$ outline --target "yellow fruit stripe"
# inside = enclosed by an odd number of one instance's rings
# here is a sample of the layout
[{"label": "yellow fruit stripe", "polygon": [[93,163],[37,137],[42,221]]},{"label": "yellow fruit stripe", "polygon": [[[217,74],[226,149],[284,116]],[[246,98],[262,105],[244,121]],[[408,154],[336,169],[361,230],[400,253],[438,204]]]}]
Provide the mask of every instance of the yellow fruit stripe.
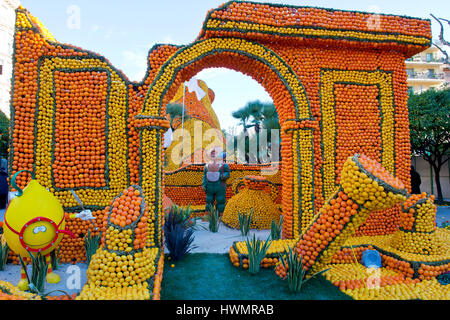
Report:
[{"label": "yellow fruit stripe", "polygon": [[428,280],[424,280],[416,283],[412,281],[403,282],[398,280],[396,284],[381,285],[379,281],[385,277],[392,277],[403,278],[401,273],[388,268],[383,267],[375,270],[370,270],[360,264],[354,264],[337,264],[325,266],[330,269],[323,274],[327,280],[338,286],[339,282],[358,280],[363,280],[364,284],[352,289],[344,289],[341,291],[357,300],[409,300],[413,299],[434,300],[448,300],[450,297],[450,292],[446,286],[440,284],[436,279]]},{"label": "yellow fruit stripe", "polygon": [[424,37],[412,36],[401,34],[385,34],[347,30],[338,30],[318,29],[301,27],[297,28],[289,27],[279,27],[263,24],[227,21],[215,19],[210,19],[206,25],[206,31],[236,31],[245,33],[252,32],[267,34],[273,34],[274,36],[303,37],[311,37],[339,39],[346,39],[366,42],[367,40],[377,42],[384,42],[389,41],[429,46],[430,39]]},{"label": "yellow fruit stripe", "polygon": [[153,146],[160,146],[162,130],[151,130],[145,129],[140,133],[141,137],[141,157],[140,161],[141,171],[142,172],[139,183],[143,189],[150,217],[150,221],[154,222],[154,227],[158,226],[158,230],[154,230],[156,238],[155,241],[156,246],[162,246],[162,236],[159,228],[162,226],[162,222],[163,208],[160,204],[162,200],[162,183],[157,177],[161,177],[161,159],[159,155],[160,147],[156,148]]},{"label": "yellow fruit stripe", "polygon": [[41,21],[36,17],[28,13],[28,16],[35,25],[37,25],[38,28],[46,40],[53,42],[57,42],[53,35]]},{"label": "yellow fruit stripe", "polygon": [[172,83],[178,72],[180,66],[185,65],[217,50],[225,50],[241,52],[254,56],[266,62],[275,68],[277,73],[282,77],[282,79],[292,91],[294,97],[297,101],[296,105],[301,106],[298,116],[300,118],[309,118],[310,114],[306,94],[297,77],[293,72],[278,56],[274,54],[267,48],[259,44],[250,42],[242,39],[226,38],[213,38],[196,42],[189,46],[181,49],[175,54],[171,58],[162,68],[159,74],[151,86],[144,105],[144,115],[150,115],[157,116],[159,113],[163,97]]},{"label": "yellow fruit stripe", "polygon": [[301,180],[301,176],[299,175],[299,171],[301,160],[300,161],[301,155],[298,149],[299,139],[299,134],[298,130],[292,132],[292,141],[297,143],[292,143],[292,152],[293,156],[292,165],[293,174],[292,189],[293,194],[292,195],[293,199],[292,204],[292,222],[293,238],[299,238],[299,230],[300,226],[299,215],[301,211],[301,203],[299,202],[299,198],[301,194],[301,189],[302,185]]},{"label": "yellow fruit stripe", "polygon": [[97,189],[87,188],[76,191],[85,205],[106,206],[115,195],[128,186],[127,178],[127,136],[126,132],[127,122],[127,88],[125,83],[117,73],[104,62],[97,59],[68,59],[53,57],[43,60],[39,70],[38,112],[36,128],[36,165],[35,170],[37,180],[57,196],[64,207],[72,207],[78,205],[69,191],[57,191],[52,184],[52,147],[55,129],[53,122],[53,118],[56,112],[55,108],[56,104],[53,94],[54,88],[54,70],[61,69],[74,71],[89,68],[94,68],[108,73],[111,78],[111,87],[108,94],[107,118],[109,117],[107,130],[108,148],[108,157],[106,157],[106,164],[109,168],[109,189]]},{"label": "yellow fruit stripe", "polygon": [[429,280],[424,280],[418,283],[399,283],[377,288],[367,288],[347,289],[342,291],[356,300],[411,300],[415,299],[428,300],[450,300],[450,291],[446,286],[442,285],[435,279]]},{"label": "yellow fruit stripe", "polygon": [[25,12],[22,12],[18,10],[16,12],[16,27],[21,28],[31,28],[33,27],[31,22],[28,18]]},{"label": "yellow fruit stripe", "polygon": [[[23,291],[19,290],[17,287],[8,282],[0,280],[0,300],[3,300],[3,294],[5,295],[9,295],[13,296],[18,299],[23,300],[42,300],[40,296],[38,295]],[[10,293],[5,293],[8,292]]]},{"label": "yellow fruit stripe", "polygon": [[314,210],[314,187],[313,156],[313,151],[311,147],[313,140],[313,135],[311,130],[299,130],[298,135],[298,139],[297,145],[299,149],[298,151],[300,155],[300,168],[299,166],[301,181],[301,186],[300,190],[301,198],[301,212],[299,213],[301,218],[301,226],[295,225],[295,229],[294,238],[298,238],[307,228],[313,219],[315,213]]},{"label": "yellow fruit stripe", "polygon": [[343,246],[345,247],[354,246],[363,246],[372,245],[379,248],[383,250],[394,254],[398,256],[404,260],[412,262],[439,262],[443,261],[450,260],[450,231],[445,229],[440,228],[436,230],[436,236],[444,246],[443,250],[444,254],[430,255],[425,255],[421,254],[404,252],[397,249],[392,246],[393,242],[393,234],[387,235],[371,236],[353,237],[347,240]]},{"label": "yellow fruit stripe", "polygon": [[[297,241],[298,240],[292,239],[282,239],[280,240],[273,240],[271,243],[270,247],[269,247],[265,257],[270,256],[271,256],[287,252],[289,247],[292,248],[294,247]],[[245,241],[240,241],[242,242],[237,242],[236,241],[235,246],[237,249],[237,254],[241,254],[248,255],[248,249]]]},{"label": "yellow fruit stripe", "polygon": [[[359,263],[350,263],[346,264],[333,264],[327,265],[325,269],[330,269],[323,274],[325,278],[333,283],[338,281],[353,280],[365,280],[372,275],[371,274],[366,267]],[[397,276],[402,274],[389,268],[382,267],[378,269],[377,276],[381,277],[388,276]]]},{"label": "yellow fruit stripe", "polygon": [[327,198],[333,193],[336,188],[336,173],[335,168],[336,164],[335,153],[336,130],[335,111],[334,86],[337,83],[349,83],[357,85],[378,85],[380,92],[380,98],[381,116],[382,122],[380,130],[382,145],[382,166],[387,169],[390,173],[394,174],[395,167],[394,136],[394,110],[392,77],[392,73],[381,71],[359,71],[333,70],[325,69],[321,71],[320,87],[322,118],[321,124],[322,128],[323,158],[323,185],[324,197]]},{"label": "yellow fruit stripe", "polygon": [[151,297],[147,285],[143,284],[133,287],[124,287],[116,288],[102,287],[98,287],[91,283],[83,287],[83,288],[79,296],[77,296],[76,300],[150,300]]}]

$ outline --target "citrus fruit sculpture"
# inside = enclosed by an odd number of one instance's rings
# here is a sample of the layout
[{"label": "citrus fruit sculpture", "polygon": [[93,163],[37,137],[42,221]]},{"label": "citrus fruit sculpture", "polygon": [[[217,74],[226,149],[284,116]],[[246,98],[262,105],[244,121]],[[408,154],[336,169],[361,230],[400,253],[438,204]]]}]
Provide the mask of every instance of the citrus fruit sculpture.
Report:
[{"label": "citrus fruit sculpture", "polygon": [[[271,188],[267,179],[261,176],[247,176],[243,179],[238,181],[235,184],[234,192],[236,193],[227,203],[223,214],[222,221],[228,226],[232,228],[239,228],[239,214],[248,216],[251,212],[251,219],[250,228],[255,229],[270,229],[272,221],[275,221],[278,225],[280,218],[280,212],[274,202],[277,197],[277,192],[275,188]],[[243,190],[239,191],[239,185],[244,184]]]},{"label": "citrus fruit sculpture", "polygon": [[150,248],[150,240],[152,236],[149,231],[149,213],[143,195],[141,186],[131,186],[116,197],[108,208],[108,214],[104,220],[102,244],[93,256],[87,272],[87,282],[78,299],[82,300],[115,299],[146,300],[150,299],[149,283],[148,282],[155,272],[155,265],[153,261],[157,258],[158,248]]},{"label": "citrus fruit sculpture", "polygon": [[434,196],[429,196],[425,193],[420,194],[412,194],[402,205],[402,210],[400,216],[400,228],[393,236],[391,246],[396,249],[414,254],[433,255],[437,255],[445,253],[446,249],[446,245],[440,237],[441,232],[436,225],[436,215],[437,209],[434,203]]},{"label": "citrus fruit sculpture", "polygon": [[[48,254],[57,247],[65,233],[74,236],[71,232],[65,229],[65,216],[63,208],[57,198],[40,184],[36,179],[33,172],[27,170],[23,170],[18,172],[11,178],[11,183],[18,191],[17,196],[11,200],[5,213],[4,222],[4,236],[8,245],[14,253],[21,255],[23,257],[30,257],[30,254],[36,255],[38,253],[47,256],[47,262],[50,262]],[[31,175],[32,179],[23,190],[18,187],[15,181],[17,176],[23,172],[27,172]],[[50,265],[48,270],[47,281],[55,283],[60,281],[59,276],[53,273]],[[18,286],[22,289],[28,288],[23,269],[21,279]]]},{"label": "citrus fruit sculpture", "polygon": [[[320,271],[326,265],[345,242],[367,218],[371,212],[389,208],[406,200],[407,193],[402,182],[394,177],[378,163],[362,155],[356,154],[345,161],[341,175],[341,184],[335,193],[319,211],[310,225],[295,246],[297,251],[303,258],[305,268],[309,274]],[[278,270],[277,273],[283,274],[283,271]],[[281,264],[278,269],[282,269]]]}]

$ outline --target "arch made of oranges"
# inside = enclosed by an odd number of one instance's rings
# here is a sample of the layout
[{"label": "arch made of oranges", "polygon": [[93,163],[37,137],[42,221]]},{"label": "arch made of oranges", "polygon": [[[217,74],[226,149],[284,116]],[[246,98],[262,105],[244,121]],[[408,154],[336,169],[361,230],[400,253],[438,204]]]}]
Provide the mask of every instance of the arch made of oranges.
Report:
[{"label": "arch made of oranges", "polygon": [[140,183],[143,187],[149,202],[155,204],[155,216],[162,217],[161,193],[162,185],[162,170],[159,159],[162,155],[162,135],[164,128],[144,124],[165,117],[165,108],[179,85],[207,67],[225,67],[249,75],[262,85],[272,97],[280,117],[282,146],[281,147],[282,156],[283,208],[283,237],[294,238],[301,234],[301,224],[308,224],[314,213],[314,184],[313,169],[314,165],[313,142],[313,132],[318,126],[312,115],[306,92],[299,79],[290,66],[272,50],[261,44],[242,39],[232,38],[213,38],[197,41],[178,50],[160,69],[148,91],[142,112],[135,120],[135,127],[149,130],[140,130],[141,147],[140,160]]}]

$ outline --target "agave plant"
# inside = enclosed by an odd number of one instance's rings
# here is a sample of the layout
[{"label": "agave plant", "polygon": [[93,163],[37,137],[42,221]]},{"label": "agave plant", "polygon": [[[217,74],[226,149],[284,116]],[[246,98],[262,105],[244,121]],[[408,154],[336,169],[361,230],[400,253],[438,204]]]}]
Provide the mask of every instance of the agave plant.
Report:
[{"label": "agave plant", "polygon": [[170,255],[171,259],[175,261],[181,259],[193,249],[197,247],[192,245],[194,238],[193,234],[195,230],[191,229],[185,229],[182,224],[177,224],[170,230],[165,224],[164,228],[165,238],[165,243]]},{"label": "agave plant", "polygon": [[271,239],[273,240],[277,240],[281,239],[282,226],[283,220],[283,216],[281,216],[278,224],[273,220],[271,224]]},{"label": "agave plant", "polygon": [[84,237],[85,243],[84,245],[86,253],[87,263],[88,265],[90,262],[92,257],[96,252],[100,244],[101,238],[101,231],[98,236],[94,235],[91,236],[89,229],[88,228],[87,236]]},{"label": "agave plant", "polygon": [[250,213],[248,215],[244,214],[240,214],[242,213],[238,212],[240,231],[242,236],[247,236],[250,230],[250,226],[253,212],[253,208]]},{"label": "agave plant", "polygon": [[214,233],[217,233],[219,229],[220,221],[220,216],[218,211],[215,206],[211,206],[209,210],[208,218],[209,226],[209,230]]},{"label": "agave plant", "polygon": [[249,272],[255,274],[259,272],[260,268],[261,262],[265,256],[271,244],[270,237],[264,242],[256,238],[254,233],[252,240],[246,239],[247,248],[248,250],[249,268]]},{"label": "agave plant", "polygon": [[9,250],[9,248],[6,242],[4,243],[6,244],[0,245],[0,271],[3,271],[4,269],[4,267],[7,261]]},{"label": "agave plant", "polygon": [[306,274],[307,270],[303,267],[302,255],[299,256],[297,250],[293,251],[291,247],[289,247],[287,252],[286,257],[279,255],[279,259],[283,266],[286,271],[286,277],[288,281],[288,285],[290,290],[297,293],[301,291],[303,285],[308,281],[314,277],[321,274],[328,272],[329,268],[316,273],[312,275],[308,278],[306,278]]},{"label": "agave plant", "polygon": [[165,222],[172,230],[176,224],[181,224],[185,228],[195,228],[196,224],[196,218],[192,218],[192,211],[190,205],[186,207],[176,205],[171,206],[166,214]]},{"label": "agave plant", "polygon": [[52,270],[58,270],[60,263],[61,256],[60,253],[61,246],[60,246],[56,249],[58,250],[52,250],[50,253],[51,262]]},{"label": "agave plant", "polygon": [[46,277],[48,268],[48,264],[44,256],[39,253],[35,257],[30,252],[30,256],[32,260],[32,271],[31,278],[29,277],[27,269],[22,257],[19,254],[19,259],[22,267],[25,273],[29,286],[29,288],[32,293],[41,294],[43,291]]}]

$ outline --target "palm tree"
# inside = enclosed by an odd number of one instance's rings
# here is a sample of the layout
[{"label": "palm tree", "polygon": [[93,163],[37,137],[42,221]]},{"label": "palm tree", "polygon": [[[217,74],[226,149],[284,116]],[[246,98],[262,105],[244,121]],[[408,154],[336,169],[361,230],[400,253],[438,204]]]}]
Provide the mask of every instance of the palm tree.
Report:
[{"label": "palm tree", "polygon": [[[259,137],[261,128],[267,129],[267,137],[270,142],[271,140],[271,129],[280,129],[278,114],[276,108],[273,103],[265,103],[258,100],[247,103],[244,107],[243,107],[232,113],[233,117],[240,120],[240,123],[243,127],[243,132],[246,136],[245,147],[245,158],[248,163],[250,158],[249,151],[249,147],[250,143],[248,135],[248,128],[254,127],[256,135],[257,153],[256,157],[259,164],[260,158],[259,148],[260,144]],[[266,155],[269,156],[271,147],[269,142],[269,147]]]}]

